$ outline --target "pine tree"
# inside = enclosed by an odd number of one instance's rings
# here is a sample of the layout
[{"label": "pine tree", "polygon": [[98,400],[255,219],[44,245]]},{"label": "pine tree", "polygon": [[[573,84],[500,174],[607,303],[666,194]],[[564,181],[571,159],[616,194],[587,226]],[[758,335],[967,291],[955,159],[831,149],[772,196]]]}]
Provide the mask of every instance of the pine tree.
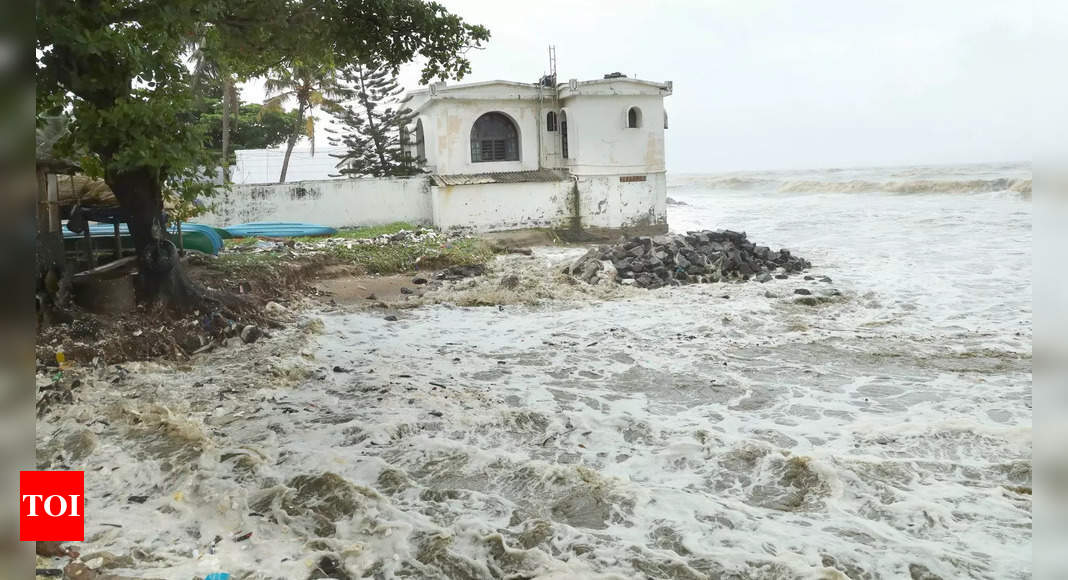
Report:
[{"label": "pine tree", "polygon": [[393,176],[408,176],[422,173],[422,169],[406,148],[409,144],[407,128],[416,115],[411,109],[403,106],[406,99],[401,98],[402,92],[393,69],[379,64],[358,65],[345,69],[343,76],[355,95],[355,100],[345,105],[336,117],[344,127],[339,137],[328,138],[332,146],[343,146],[347,148],[347,153],[333,155],[343,161],[340,173],[351,177],[362,176],[380,177]]}]

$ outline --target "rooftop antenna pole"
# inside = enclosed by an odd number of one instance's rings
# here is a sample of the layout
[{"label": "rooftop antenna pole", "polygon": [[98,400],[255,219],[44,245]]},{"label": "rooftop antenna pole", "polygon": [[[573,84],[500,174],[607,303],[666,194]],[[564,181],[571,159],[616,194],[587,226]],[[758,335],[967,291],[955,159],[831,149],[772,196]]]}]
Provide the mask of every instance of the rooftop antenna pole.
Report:
[{"label": "rooftop antenna pole", "polygon": [[555,45],[550,44],[548,48],[549,56],[549,77],[551,86],[547,88],[550,92],[551,100],[550,106],[556,119],[556,126],[552,135],[553,149],[553,165],[559,167],[561,160],[560,155],[562,150],[561,139],[561,134],[559,128],[560,103],[559,101],[557,75],[557,58]]},{"label": "rooftop antenna pole", "polygon": [[556,64],[556,50],[555,45],[549,45],[549,63],[550,67],[549,74],[553,79],[554,84],[555,83],[557,71]]}]

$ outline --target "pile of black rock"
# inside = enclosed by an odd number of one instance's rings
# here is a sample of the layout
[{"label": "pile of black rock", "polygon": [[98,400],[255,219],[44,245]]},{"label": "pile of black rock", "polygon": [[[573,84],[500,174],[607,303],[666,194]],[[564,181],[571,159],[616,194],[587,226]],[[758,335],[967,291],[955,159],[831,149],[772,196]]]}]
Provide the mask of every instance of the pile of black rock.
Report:
[{"label": "pile of black rock", "polygon": [[788,274],[802,271],[810,267],[810,262],[794,255],[787,249],[773,250],[766,246],[757,245],[747,239],[746,233],[727,230],[689,232],[683,235],[668,235],[652,237],[634,237],[614,245],[596,247],[564,269],[565,273],[591,284],[610,281],[646,288],[655,288],[672,285],[754,279],[763,282],[775,277],[785,278]]}]

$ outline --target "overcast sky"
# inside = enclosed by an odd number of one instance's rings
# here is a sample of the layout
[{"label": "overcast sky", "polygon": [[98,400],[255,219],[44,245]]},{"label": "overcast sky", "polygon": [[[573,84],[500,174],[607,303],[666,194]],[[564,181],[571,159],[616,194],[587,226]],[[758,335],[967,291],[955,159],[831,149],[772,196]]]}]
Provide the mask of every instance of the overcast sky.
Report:
[{"label": "overcast sky", "polygon": [[[1031,11],[1029,2],[957,0],[895,1],[819,0],[626,1],[594,2],[547,0],[527,3],[478,0],[440,0],[452,11],[491,30],[492,36],[485,49],[469,52],[473,71],[463,82],[499,79],[533,82],[548,69],[547,45],[555,44],[559,79],[592,79],[616,71],[648,80],[674,82],[674,94],[665,101],[672,122],[666,136],[668,171],[688,172],[1023,160],[1030,159],[1030,53]],[[417,85],[417,66],[402,70],[402,83],[411,89]],[[250,87],[244,98],[256,99],[258,91]]]}]

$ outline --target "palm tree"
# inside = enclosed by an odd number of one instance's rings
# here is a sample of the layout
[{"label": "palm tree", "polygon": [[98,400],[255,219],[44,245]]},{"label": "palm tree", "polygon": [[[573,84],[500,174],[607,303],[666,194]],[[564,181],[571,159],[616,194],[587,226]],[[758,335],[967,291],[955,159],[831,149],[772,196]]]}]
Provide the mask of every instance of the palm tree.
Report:
[{"label": "palm tree", "polygon": [[269,96],[264,104],[264,109],[281,111],[284,101],[294,98],[297,102],[297,117],[288,140],[280,176],[279,183],[284,183],[292,151],[300,136],[307,136],[311,141],[311,151],[314,156],[315,136],[315,118],[313,114],[315,106],[332,113],[342,110],[341,103],[352,95],[352,90],[340,85],[333,68],[293,64],[273,71],[274,75],[266,79],[265,86]]}]

